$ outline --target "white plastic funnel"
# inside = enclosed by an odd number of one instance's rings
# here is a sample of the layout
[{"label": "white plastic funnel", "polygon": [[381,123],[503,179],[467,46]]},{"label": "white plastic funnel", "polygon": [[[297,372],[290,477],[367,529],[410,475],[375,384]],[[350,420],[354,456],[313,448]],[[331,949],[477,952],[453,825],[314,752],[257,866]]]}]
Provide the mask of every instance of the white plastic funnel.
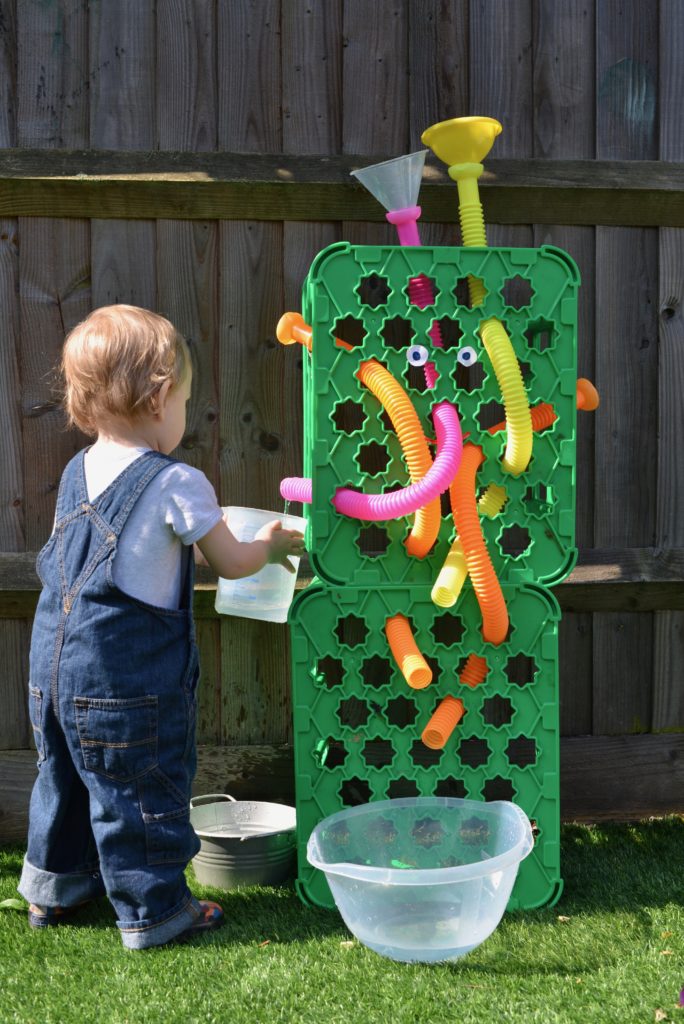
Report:
[{"label": "white plastic funnel", "polygon": [[423,150],[376,164],[351,172],[373,195],[388,211],[403,209],[415,206],[417,202],[427,150]]}]

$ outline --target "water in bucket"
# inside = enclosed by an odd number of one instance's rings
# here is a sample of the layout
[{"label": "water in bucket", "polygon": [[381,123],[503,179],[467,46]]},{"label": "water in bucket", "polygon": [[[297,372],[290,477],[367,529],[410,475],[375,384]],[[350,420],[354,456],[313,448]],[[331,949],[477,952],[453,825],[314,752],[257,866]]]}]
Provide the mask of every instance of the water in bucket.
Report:
[{"label": "water in bucket", "polygon": [[[232,580],[219,578],[215,606],[218,613],[273,622],[286,622],[288,612],[294,593],[296,574],[289,573],[281,565],[267,565],[253,576]],[[258,509],[239,507],[225,507],[223,511],[231,531],[240,542],[251,542],[262,526],[277,519],[281,521],[284,529],[297,530],[304,533],[306,520],[301,517]],[[297,570],[300,559],[293,556],[289,559]]]}]

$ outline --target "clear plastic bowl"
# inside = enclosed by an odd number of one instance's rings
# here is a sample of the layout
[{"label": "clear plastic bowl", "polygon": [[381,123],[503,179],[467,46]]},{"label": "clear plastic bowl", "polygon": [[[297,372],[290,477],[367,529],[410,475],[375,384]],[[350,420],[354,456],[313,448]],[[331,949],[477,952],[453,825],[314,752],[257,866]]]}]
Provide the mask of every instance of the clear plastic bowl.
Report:
[{"label": "clear plastic bowl", "polygon": [[375,802],[347,809],[321,821],[311,834],[307,848],[308,861],[325,874],[338,909],[349,929],[362,943],[383,956],[400,961],[434,962],[459,959],[484,941],[496,928],[506,907],[521,861],[534,847],[530,821],[518,806],[508,801],[484,802],[455,798],[419,797]]}]

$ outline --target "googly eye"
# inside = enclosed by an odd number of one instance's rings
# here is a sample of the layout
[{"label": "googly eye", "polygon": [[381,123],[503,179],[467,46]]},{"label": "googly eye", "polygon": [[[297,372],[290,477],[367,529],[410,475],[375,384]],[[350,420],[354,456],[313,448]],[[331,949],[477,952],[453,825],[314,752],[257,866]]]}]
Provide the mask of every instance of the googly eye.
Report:
[{"label": "googly eye", "polygon": [[419,367],[423,366],[427,363],[429,356],[428,350],[425,346],[419,345],[412,345],[407,352],[407,362],[411,365]]},{"label": "googly eye", "polygon": [[474,348],[470,346],[465,346],[458,350],[457,357],[457,362],[461,365],[467,367],[472,365],[478,361],[478,357]]}]

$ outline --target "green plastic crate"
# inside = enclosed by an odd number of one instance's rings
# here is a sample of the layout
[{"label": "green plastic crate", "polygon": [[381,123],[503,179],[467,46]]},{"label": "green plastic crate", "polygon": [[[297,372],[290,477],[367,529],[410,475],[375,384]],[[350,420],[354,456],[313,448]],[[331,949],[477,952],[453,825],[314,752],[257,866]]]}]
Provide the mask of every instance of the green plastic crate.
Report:
[{"label": "green plastic crate", "polygon": [[[503,513],[493,520],[482,519],[484,536],[497,574],[502,581],[557,584],[575,565],[576,350],[578,271],[570,257],[560,249],[358,246],[337,242],[315,258],[303,289],[303,316],[313,327],[313,353],[305,357],[304,392],[304,475],[313,478],[313,503],[308,509],[310,558],[318,576],[333,584],[372,587],[411,583],[432,585],[454,537],[453,521],[445,502],[439,540],[429,556],[421,560],[407,555],[403,542],[410,528],[410,518],[371,524],[339,515],[329,503],[337,487],[349,486],[376,493],[410,482],[400,446],[377,399],[353,375],[363,359],[378,358],[407,388],[428,436],[435,436],[428,414],[433,403],[447,399],[457,404],[464,432],[483,447],[486,459],[477,477],[482,487],[491,482],[505,486],[509,499]],[[551,402],[559,417],[552,427],[535,435],[532,461],[527,471],[516,478],[501,469],[505,432],[492,437],[484,428],[504,417],[497,381],[477,332],[482,320],[493,315],[504,322],[523,370],[530,403]],[[406,363],[409,344],[425,344],[441,376],[434,391],[425,391],[423,371]],[[436,292],[435,304],[423,310],[409,303],[408,279],[423,274],[433,282]],[[483,307],[471,309],[464,305],[467,274],[483,280],[487,293]],[[480,359],[473,369],[458,366],[456,354],[465,345],[475,349]],[[442,325],[446,348],[435,349],[426,333],[436,319]],[[335,346],[334,337],[363,340],[350,352]]]},{"label": "green plastic crate", "polygon": [[[308,865],[305,846],[315,825],[326,816],[357,803],[411,795],[461,796],[476,799],[512,799],[526,812],[536,827],[535,850],[521,865],[509,908],[531,908],[556,901],[562,889],[559,859],[559,767],[557,626],[560,614],[556,600],[548,590],[532,584],[503,585],[512,625],[509,639],[497,648],[481,640],[479,611],[473,591],[467,587],[453,610],[438,609],[430,600],[429,587],[363,588],[335,589],[318,580],[296,598],[291,613],[295,772],[298,845],[298,891],[304,900],[323,907],[335,906],[324,875]],[[410,619],[417,644],[433,669],[433,682],[423,690],[411,690],[394,662],[384,632],[385,619],[399,611]],[[442,752],[423,746],[420,735],[435,707],[448,693],[463,700],[466,711]],[[484,683],[473,689],[460,683],[457,672],[471,652],[486,657],[490,671]]]}]

